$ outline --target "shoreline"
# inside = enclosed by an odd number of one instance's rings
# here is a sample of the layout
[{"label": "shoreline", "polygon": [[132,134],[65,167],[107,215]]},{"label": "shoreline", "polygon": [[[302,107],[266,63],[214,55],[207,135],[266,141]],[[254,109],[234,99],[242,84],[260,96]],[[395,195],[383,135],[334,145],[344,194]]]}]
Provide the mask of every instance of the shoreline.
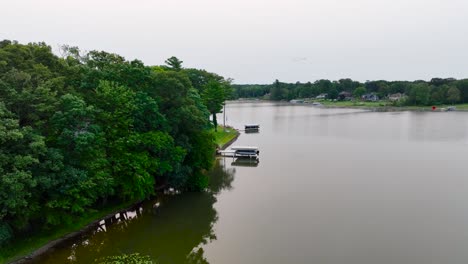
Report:
[{"label": "shoreline", "polygon": [[[229,101],[233,103],[240,102],[250,103],[261,102],[277,103],[284,105],[294,105],[311,106],[319,108],[344,109],[359,109],[368,110],[376,112],[394,112],[403,111],[426,112],[446,112],[448,107],[453,106],[457,108],[450,112],[468,112],[468,104],[443,105],[434,105],[436,108],[436,110],[432,110],[432,106],[404,106],[382,105],[376,105],[382,103],[389,103],[387,102],[362,102],[354,104],[354,102],[350,101],[338,101],[334,102],[328,101],[314,101],[299,103],[292,103],[288,101],[278,101],[268,100],[258,99],[260,100],[252,99],[240,99]],[[312,105],[313,102],[319,103],[322,105]]]},{"label": "shoreline", "polygon": [[[74,239],[81,235],[90,231],[98,227],[100,222],[108,220],[120,214],[133,210],[141,205],[143,201],[137,201],[131,205],[113,212],[109,213],[104,216],[92,221],[84,226],[78,230],[68,233],[56,239],[51,240],[42,246],[25,255],[16,257],[12,257],[11,260],[6,259],[5,263],[12,264],[24,264],[44,254],[53,249],[59,245],[65,243],[70,240]],[[220,149],[223,150],[230,146],[237,140],[241,133],[237,130],[232,127],[227,127],[236,132],[235,136],[221,146]],[[161,191],[161,188],[158,189]]]},{"label": "shoreline", "polygon": [[444,110],[447,107],[438,107],[434,110],[432,110],[432,108],[428,106],[407,106],[409,107],[401,106],[403,107],[395,106],[349,106],[329,105],[323,105],[322,108],[341,109],[356,109],[369,110],[375,112],[401,112],[405,111],[420,112],[468,112],[468,109],[458,109],[450,111]]},{"label": "shoreline", "polygon": [[27,263],[53,249],[59,245],[68,241],[74,239],[83,234],[97,228],[102,221],[106,221],[116,216],[124,213],[133,210],[141,205],[143,201],[139,201],[128,206],[123,209],[118,210],[108,214],[84,226],[80,229],[64,235],[58,238],[48,242],[44,245],[26,255],[12,260],[5,263],[14,264],[22,264]]}]

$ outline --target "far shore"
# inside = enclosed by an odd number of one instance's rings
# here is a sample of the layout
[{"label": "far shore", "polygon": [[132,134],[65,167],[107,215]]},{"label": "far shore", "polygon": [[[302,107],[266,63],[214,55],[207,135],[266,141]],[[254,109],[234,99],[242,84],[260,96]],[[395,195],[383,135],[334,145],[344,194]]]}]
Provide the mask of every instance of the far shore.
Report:
[{"label": "far shore", "polygon": [[[455,111],[468,111],[468,104],[438,105],[434,105],[436,109],[432,109],[433,106],[398,106],[393,104],[393,102],[385,101],[378,101],[374,102],[364,101],[340,101],[322,100],[304,99],[302,102],[277,101],[254,98],[251,99],[245,98],[232,101],[230,102],[271,102],[282,103],[286,105],[307,105],[326,108],[334,108],[357,109],[362,109],[380,112],[405,111],[413,111],[442,112],[447,111],[449,107],[455,107]],[[313,105],[315,103],[318,105]]]},{"label": "far shore", "polygon": [[[391,112],[406,111],[429,112],[444,112],[448,111],[446,107],[438,106],[433,110],[431,106],[366,106],[352,105],[348,106],[332,105],[326,105],[323,107],[328,108],[334,108],[357,109],[362,109],[369,110],[377,112]],[[458,109],[457,107],[456,109],[452,111],[456,111],[461,112],[459,111],[467,112],[468,110],[468,109],[464,108]]]}]

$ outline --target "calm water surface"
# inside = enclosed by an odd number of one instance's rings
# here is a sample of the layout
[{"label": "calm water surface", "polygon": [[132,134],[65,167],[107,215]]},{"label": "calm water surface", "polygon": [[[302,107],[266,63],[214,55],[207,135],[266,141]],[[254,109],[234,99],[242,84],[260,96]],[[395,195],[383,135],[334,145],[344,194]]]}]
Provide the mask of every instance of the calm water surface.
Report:
[{"label": "calm water surface", "polygon": [[[349,109],[324,109],[301,105],[284,105],[260,102],[256,103],[228,103],[226,110],[228,124],[241,129],[245,123],[260,123],[261,129],[259,134],[243,134],[234,145],[257,145],[260,149],[260,162],[256,164],[240,163],[230,158],[219,159],[211,174],[212,178],[210,192],[161,197],[148,203],[136,211],[130,212],[116,224],[105,226],[57,249],[34,263],[91,263],[95,259],[103,256],[137,252],[150,256],[159,263],[237,263],[400,264],[464,264],[468,263],[468,113],[456,112],[396,112],[380,113]],[[157,202],[161,203],[159,207],[152,206]]]}]

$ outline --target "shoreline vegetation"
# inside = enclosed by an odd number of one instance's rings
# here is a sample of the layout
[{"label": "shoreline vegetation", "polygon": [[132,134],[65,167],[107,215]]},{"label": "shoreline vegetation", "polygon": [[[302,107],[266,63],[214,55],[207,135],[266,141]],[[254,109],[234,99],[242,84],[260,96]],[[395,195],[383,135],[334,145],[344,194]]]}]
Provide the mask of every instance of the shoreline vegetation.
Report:
[{"label": "shoreline vegetation", "polygon": [[335,101],[337,102],[329,101],[316,101],[322,103],[325,107],[332,108],[348,108],[365,109],[369,109],[379,111],[443,111],[449,108],[454,106],[457,111],[468,111],[468,104],[451,104],[435,105],[435,110],[432,109],[432,106],[397,106],[392,104],[392,102],[380,101],[376,102],[350,101]]},{"label": "shoreline vegetation", "polygon": [[406,81],[392,81],[378,80],[361,82],[347,78],[347,79],[332,80],[322,79],[312,82],[300,83],[302,82],[291,83],[281,82],[277,80],[271,84],[239,84],[233,85],[233,99],[261,99],[265,100],[294,102],[305,101],[315,101],[319,102],[323,101],[330,106],[339,107],[364,107],[368,106],[381,108],[383,104],[391,109],[395,109],[422,110],[428,107],[436,106],[438,108],[442,108],[446,106],[458,105],[457,110],[464,110],[468,108],[468,79],[442,78],[433,78],[428,81],[424,80]]},{"label": "shoreline vegetation", "polygon": [[259,101],[264,102],[276,102],[288,104],[293,105],[311,105],[311,106],[315,103],[319,103],[322,105],[313,105],[316,106],[327,108],[339,108],[360,109],[364,109],[376,111],[439,111],[446,111],[450,107],[455,107],[454,111],[468,111],[468,103],[456,104],[452,104],[434,105],[436,108],[433,110],[431,106],[419,106],[415,105],[411,106],[399,106],[395,105],[391,102],[385,101],[370,102],[362,101],[343,101],[321,100],[317,100],[313,99],[309,100],[306,99],[302,102],[298,103],[286,101],[278,101],[262,99],[245,98],[241,98],[230,102],[240,101],[251,102]]},{"label": "shoreline vegetation", "polygon": [[[141,204],[141,200],[117,205],[111,206],[94,211],[88,215],[82,217],[74,223],[69,225],[65,225],[55,230],[51,233],[45,234],[39,233],[24,239],[19,240],[11,244],[9,252],[10,256],[6,255],[0,258],[0,264],[10,263],[11,264],[22,264],[43,254],[60,244],[75,238],[84,233],[96,227],[102,221],[110,218],[118,214],[131,210]],[[235,142],[240,135],[239,131],[229,126],[224,127],[219,125],[216,133],[213,127],[211,130],[214,136],[215,143],[218,149],[225,149]]]},{"label": "shoreline vegetation", "polygon": [[62,226],[50,233],[41,233],[35,234],[23,240],[19,240],[11,244],[12,249],[10,252],[11,256],[7,255],[5,259],[0,259],[0,263],[19,264],[25,263],[43,254],[61,244],[75,238],[84,233],[97,227],[101,221],[111,218],[117,214],[123,213],[130,210],[142,202],[140,201],[133,202],[129,202],[96,210],[88,215],[82,217],[72,224]]},{"label": "shoreline vegetation", "polygon": [[26,254],[59,237],[75,231],[97,219],[139,201],[152,197],[162,188],[172,188],[181,191],[203,191],[208,185],[208,177],[205,172],[213,166],[216,147],[215,136],[211,129],[217,126],[216,114],[221,112],[225,102],[232,94],[231,79],[201,69],[183,68],[183,62],[175,57],[168,58],[163,65],[146,65],[140,60],[128,60],[118,54],[95,50],[83,53],[78,47],[62,46],[58,54],[52,53],[52,47],[43,42],[23,44],[9,40],[0,40],[0,263],[5,263]]}]

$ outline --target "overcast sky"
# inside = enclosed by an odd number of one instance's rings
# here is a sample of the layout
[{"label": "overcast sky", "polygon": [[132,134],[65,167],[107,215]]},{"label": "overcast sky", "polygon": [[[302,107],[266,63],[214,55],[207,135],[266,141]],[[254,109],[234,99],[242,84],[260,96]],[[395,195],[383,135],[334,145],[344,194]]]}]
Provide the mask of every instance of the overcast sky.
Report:
[{"label": "overcast sky", "polygon": [[234,0],[78,0],[74,1],[58,0],[4,0],[0,5],[0,39],[13,39],[24,43],[44,41],[55,48],[62,44],[78,46],[83,50],[103,50],[120,54],[129,59],[137,58],[150,65],[161,65],[166,58],[174,55],[183,60],[185,67],[202,68],[234,79],[236,83],[271,83],[276,79],[289,82],[347,78],[363,81],[380,79],[393,80],[429,79],[433,77],[468,78],[468,0]]}]

